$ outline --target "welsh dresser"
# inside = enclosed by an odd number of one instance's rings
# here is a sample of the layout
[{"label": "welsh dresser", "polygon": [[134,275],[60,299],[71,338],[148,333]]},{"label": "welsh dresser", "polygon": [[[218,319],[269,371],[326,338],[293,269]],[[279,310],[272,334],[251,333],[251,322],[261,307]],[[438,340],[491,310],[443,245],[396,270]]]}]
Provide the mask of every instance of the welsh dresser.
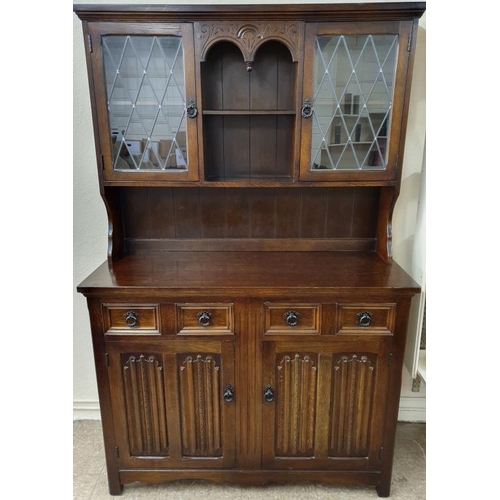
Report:
[{"label": "welsh dresser", "polygon": [[411,298],[420,291],[418,286],[391,257],[392,215],[399,192],[418,22],[426,3],[393,3],[286,5],[74,5],[74,11],[83,24],[100,189],[109,220],[107,260],[77,287],[88,302],[98,384],[110,494],[119,496],[125,484],[136,481],[154,483],[184,478],[246,484],[298,481],[374,485],[380,497],[389,497],[403,362]]}]

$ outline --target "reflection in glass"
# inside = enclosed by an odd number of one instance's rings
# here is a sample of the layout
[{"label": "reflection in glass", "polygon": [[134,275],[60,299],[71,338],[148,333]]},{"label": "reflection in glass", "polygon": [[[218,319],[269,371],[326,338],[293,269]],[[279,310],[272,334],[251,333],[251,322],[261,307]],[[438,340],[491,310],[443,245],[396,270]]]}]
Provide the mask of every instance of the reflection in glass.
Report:
[{"label": "reflection in glass", "polygon": [[113,156],[113,169],[118,170],[187,170],[186,113],[182,38],[174,36],[110,36],[103,37],[104,66],[107,91],[107,100]]},{"label": "reflection in glass", "polygon": [[391,115],[398,42],[397,35],[365,35],[363,36],[317,36],[315,44],[314,81],[311,170],[382,170],[387,167],[388,133]]}]

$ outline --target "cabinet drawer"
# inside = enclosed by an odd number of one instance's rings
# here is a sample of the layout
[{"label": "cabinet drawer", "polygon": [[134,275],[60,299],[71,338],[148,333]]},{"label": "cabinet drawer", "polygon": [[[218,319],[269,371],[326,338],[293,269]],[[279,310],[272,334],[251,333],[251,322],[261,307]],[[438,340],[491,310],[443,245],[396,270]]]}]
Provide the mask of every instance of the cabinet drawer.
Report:
[{"label": "cabinet drawer", "polygon": [[275,303],[266,302],[264,305],[264,314],[265,322],[264,331],[266,335],[270,335],[283,334],[287,335],[300,334],[320,334],[321,304]]},{"label": "cabinet drawer", "polygon": [[139,305],[121,304],[103,304],[104,331],[106,335],[160,335],[159,312],[159,304],[143,304]]},{"label": "cabinet drawer", "polygon": [[363,304],[339,304],[337,306],[337,334],[384,334],[392,335],[394,331],[396,304],[392,303],[375,304],[371,303]]},{"label": "cabinet drawer", "polygon": [[233,304],[208,303],[202,304],[190,304],[176,304],[176,330],[179,335],[232,335],[234,332],[234,321]]}]

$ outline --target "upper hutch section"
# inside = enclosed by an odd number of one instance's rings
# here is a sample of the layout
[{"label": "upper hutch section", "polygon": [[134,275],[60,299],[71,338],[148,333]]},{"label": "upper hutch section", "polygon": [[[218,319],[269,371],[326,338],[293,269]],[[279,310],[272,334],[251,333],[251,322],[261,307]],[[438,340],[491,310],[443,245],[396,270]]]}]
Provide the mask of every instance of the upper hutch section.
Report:
[{"label": "upper hutch section", "polygon": [[277,187],[365,185],[376,186],[397,186],[400,176],[405,130],[411,74],[411,52],[418,19],[424,11],[425,3],[408,3],[229,6],[169,5],[74,5],[74,11],[83,20],[92,97],[98,161],[103,172],[103,186],[136,186]]}]

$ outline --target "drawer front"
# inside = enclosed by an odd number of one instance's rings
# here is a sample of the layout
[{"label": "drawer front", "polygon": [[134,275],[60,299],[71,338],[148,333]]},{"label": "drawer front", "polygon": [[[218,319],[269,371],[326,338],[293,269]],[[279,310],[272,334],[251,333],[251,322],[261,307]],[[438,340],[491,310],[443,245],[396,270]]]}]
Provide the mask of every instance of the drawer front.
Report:
[{"label": "drawer front", "polygon": [[274,335],[315,334],[319,335],[321,331],[320,323],[321,317],[321,304],[281,303],[274,303],[266,302],[264,305],[264,320],[265,322],[264,331],[266,335]]},{"label": "drawer front", "polygon": [[392,303],[360,304],[343,304],[339,303],[337,306],[337,334],[356,334],[354,335],[365,334],[393,335],[394,331],[396,308],[396,304]]},{"label": "drawer front", "polygon": [[234,317],[233,304],[207,303],[195,304],[190,303],[186,304],[176,304],[176,330],[178,335],[234,335]]},{"label": "drawer front", "polygon": [[143,304],[139,305],[123,304],[103,304],[104,331],[106,335],[160,335],[159,304]]}]

